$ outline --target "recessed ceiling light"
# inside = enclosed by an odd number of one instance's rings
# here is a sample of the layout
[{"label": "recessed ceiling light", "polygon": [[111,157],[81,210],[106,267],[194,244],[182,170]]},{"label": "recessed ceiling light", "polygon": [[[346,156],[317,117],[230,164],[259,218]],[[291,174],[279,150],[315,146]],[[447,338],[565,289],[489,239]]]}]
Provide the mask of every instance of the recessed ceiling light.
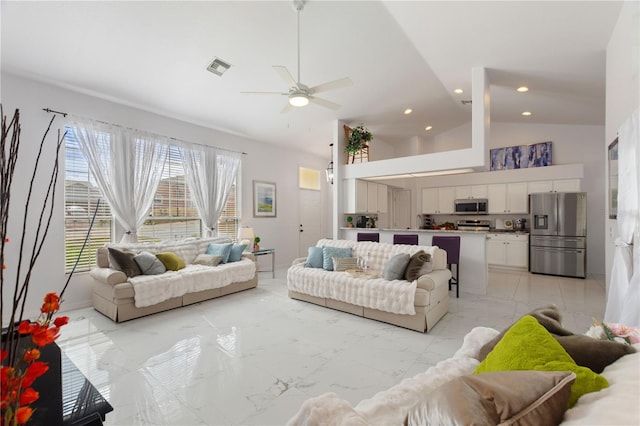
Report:
[{"label": "recessed ceiling light", "polygon": [[521,86],[516,89],[517,91],[518,92],[523,93],[528,91],[529,90],[528,87],[524,86]]},{"label": "recessed ceiling light", "polygon": [[463,89],[459,88],[456,89],[455,88],[453,92],[457,94],[462,94],[464,92]]},{"label": "recessed ceiling light", "polygon": [[428,126],[424,128],[426,129],[424,130],[428,131],[432,129],[434,127],[430,126]]},{"label": "recessed ceiling light", "polygon": [[532,113],[528,111],[526,111],[522,112],[522,115],[525,116],[531,116],[532,114]]},{"label": "recessed ceiling light", "polygon": [[407,115],[408,115],[412,113],[412,109],[410,108],[408,108],[404,110],[404,114]]}]

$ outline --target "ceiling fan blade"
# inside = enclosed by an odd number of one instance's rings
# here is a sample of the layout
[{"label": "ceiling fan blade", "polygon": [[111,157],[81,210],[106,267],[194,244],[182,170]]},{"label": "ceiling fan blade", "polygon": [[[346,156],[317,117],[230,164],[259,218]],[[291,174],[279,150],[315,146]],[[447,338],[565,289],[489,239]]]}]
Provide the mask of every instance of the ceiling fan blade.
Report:
[{"label": "ceiling fan blade", "polygon": [[319,93],[331,90],[347,87],[353,85],[352,80],[348,77],[336,80],[315,86],[310,88],[309,91],[312,94]]},{"label": "ceiling fan blade", "polygon": [[341,106],[341,105],[335,103],[324,99],[311,96],[309,96],[309,101],[311,102],[330,109],[337,110],[342,107]]},{"label": "ceiling fan blade", "polygon": [[284,114],[290,112],[293,107],[288,101],[287,103],[283,109],[281,110],[281,114]]},{"label": "ceiling fan blade", "polygon": [[287,68],[283,66],[279,66],[275,65],[273,67],[274,69],[286,83],[287,83],[288,87],[298,87],[298,84],[293,77]]},{"label": "ceiling fan blade", "polygon": [[276,92],[255,91],[242,91],[241,94],[267,94],[271,95],[273,94],[280,95],[284,95],[288,96],[289,95],[288,93]]}]

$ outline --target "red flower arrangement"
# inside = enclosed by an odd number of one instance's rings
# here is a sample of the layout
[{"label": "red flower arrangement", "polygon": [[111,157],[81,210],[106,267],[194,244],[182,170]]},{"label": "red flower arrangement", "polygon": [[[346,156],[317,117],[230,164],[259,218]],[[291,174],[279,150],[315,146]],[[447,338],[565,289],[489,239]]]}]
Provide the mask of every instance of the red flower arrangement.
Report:
[{"label": "red flower arrangement", "polygon": [[[40,354],[40,348],[54,342],[59,335],[60,328],[68,323],[68,317],[64,316],[57,317],[52,321],[54,315],[59,309],[60,297],[55,293],[48,293],[45,297],[41,310],[41,314],[35,324],[25,320],[21,322],[17,329],[17,333],[22,336],[31,336],[31,341],[21,356],[17,358],[15,365],[3,365],[0,376],[2,387],[0,406],[3,412],[3,424],[6,425],[27,423],[33,413],[33,409],[28,405],[39,399],[39,393],[31,387],[34,381],[48,371],[49,367],[46,362],[38,361]],[[0,359],[4,362],[9,353],[3,349],[0,352]]]}]

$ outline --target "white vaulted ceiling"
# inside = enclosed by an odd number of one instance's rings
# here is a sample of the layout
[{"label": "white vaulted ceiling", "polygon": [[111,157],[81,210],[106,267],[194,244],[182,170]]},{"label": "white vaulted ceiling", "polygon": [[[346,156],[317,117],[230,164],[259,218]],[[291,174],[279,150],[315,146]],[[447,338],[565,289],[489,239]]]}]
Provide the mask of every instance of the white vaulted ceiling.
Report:
[{"label": "white vaulted ceiling", "polygon": [[[32,78],[269,143],[295,147],[327,157],[332,135],[332,122],[337,119],[356,124],[363,123],[379,138],[390,143],[402,143],[413,137],[425,137],[425,125],[433,125],[432,136],[470,121],[470,108],[459,101],[470,98],[471,67],[487,67],[492,84],[492,121],[574,124],[604,124],[605,49],[622,4],[617,1],[497,1],[387,1],[308,1],[301,15],[301,82],[311,86],[347,76],[355,83],[350,87],[324,93],[320,97],[343,105],[337,112],[313,104],[281,115],[286,96],[248,95],[240,91],[286,91],[287,87],[271,67],[282,64],[296,74],[296,15],[290,1],[234,1],[46,2],[1,1],[2,71]],[[205,70],[215,56],[233,65],[221,78]],[[527,94],[515,93],[515,87],[524,84],[531,88]],[[458,86],[466,91],[462,96],[452,93]],[[531,117],[520,116],[525,109],[534,112]],[[414,109],[412,115],[402,115],[407,107]]]}]

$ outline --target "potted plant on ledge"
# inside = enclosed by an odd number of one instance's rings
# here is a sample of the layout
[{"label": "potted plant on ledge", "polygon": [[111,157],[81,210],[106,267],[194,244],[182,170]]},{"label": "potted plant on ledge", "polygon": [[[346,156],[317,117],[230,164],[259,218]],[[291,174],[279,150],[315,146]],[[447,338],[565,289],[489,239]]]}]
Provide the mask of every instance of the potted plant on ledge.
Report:
[{"label": "potted plant on ledge", "polygon": [[[354,163],[356,154],[364,150],[368,150],[368,143],[370,141],[373,139],[372,133],[362,124],[350,130],[349,134],[345,148],[345,151],[348,155],[348,163]],[[367,152],[367,158],[368,156],[368,151]]]}]

